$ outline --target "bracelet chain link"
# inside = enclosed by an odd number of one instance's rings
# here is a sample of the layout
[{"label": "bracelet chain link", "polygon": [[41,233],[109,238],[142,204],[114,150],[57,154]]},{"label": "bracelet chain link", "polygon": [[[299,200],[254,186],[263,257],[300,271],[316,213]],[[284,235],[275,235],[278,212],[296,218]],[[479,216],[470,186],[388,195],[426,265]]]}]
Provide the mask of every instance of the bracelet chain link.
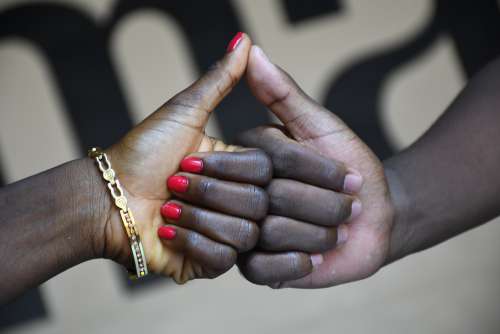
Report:
[{"label": "bracelet chain link", "polygon": [[107,156],[100,148],[95,147],[90,149],[88,154],[90,158],[95,159],[104,179],[107,183],[111,195],[114,200],[115,204],[120,210],[120,216],[125,230],[128,237],[134,261],[136,272],[129,272],[131,278],[142,278],[148,274],[146,259],[139,233],[136,227],[135,220],[132,212],[128,205],[127,201],[120,183],[116,177],[116,173],[112,168],[111,164]]}]

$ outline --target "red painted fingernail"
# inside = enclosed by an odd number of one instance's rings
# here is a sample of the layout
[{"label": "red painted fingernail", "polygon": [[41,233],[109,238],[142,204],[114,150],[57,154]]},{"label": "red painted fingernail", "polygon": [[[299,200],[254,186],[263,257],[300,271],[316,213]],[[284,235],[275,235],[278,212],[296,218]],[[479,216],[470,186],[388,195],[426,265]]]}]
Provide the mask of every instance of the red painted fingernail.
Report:
[{"label": "red painted fingernail", "polygon": [[157,233],[160,238],[168,240],[172,240],[176,235],[176,231],[175,227],[165,226],[161,226],[160,228],[159,226]]},{"label": "red painted fingernail", "polygon": [[181,193],[186,192],[188,188],[189,182],[188,178],[181,176],[176,175],[168,178],[167,183],[167,185],[168,189],[177,192]]},{"label": "red painted fingernail", "polygon": [[187,172],[196,173],[200,173],[203,169],[203,162],[204,161],[199,158],[193,157],[187,157],[182,160],[180,166],[181,170]]},{"label": "red painted fingernail", "polygon": [[182,207],[180,205],[170,202],[166,202],[161,208],[161,213],[164,217],[175,220],[179,219],[180,216],[182,211]]},{"label": "red painted fingernail", "polygon": [[229,43],[226,50],[227,53],[232,52],[236,47],[241,40],[243,36],[243,34],[242,32],[238,32],[232,39]]}]

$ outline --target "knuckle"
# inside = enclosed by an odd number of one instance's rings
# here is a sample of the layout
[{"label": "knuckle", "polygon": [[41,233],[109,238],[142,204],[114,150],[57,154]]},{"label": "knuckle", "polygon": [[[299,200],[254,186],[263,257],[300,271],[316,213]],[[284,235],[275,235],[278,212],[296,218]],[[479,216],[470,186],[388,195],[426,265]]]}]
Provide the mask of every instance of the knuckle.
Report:
[{"label": "knuckle", "polygon": [[170,100],[166,102],[166,106],[174,110],[185,111],[185,109],[192,110],[199,109],[199,103],[204,100],[205,95],[203,91],[199,89],[191,89],[188,91],[184,91],[171,98]]},{"label": "knuckle", "polygon": [[202,224],[210,219],[206,211],[194,206],[190,208],[186,206],[182,209],[188,211],[186,214],[188,224],[193,225]]},{"label": "knuckle", "polygon": [[269,205],[269,197],[266,191],[259,187],[252,185],[250,189],[251,193],[250,207],[255,211],[253,213],[254,219],[259,220],[265,217],[267,213]]},{"label": "knuckle", "polygon": [[239,245],[238,249],[241,253],[249,250],[253,248],[257,243],[259,236],[259,227],[254,223],[250,221],[246,220],[240,220],[239,227],[237,239],[239,240]]},{"label": "knuckle", "polygon": [[215,74],[218,79],[217,82],[216,87],[221,95],[225,95],[227,88],[231,89],[238,83],[239,79],[236,74],[232,73],[221,61],[216,62],[210,66],[209,71]]},{"label": "knuckle", "polygon": [[214,248],[214,255],[217,260],[215,264],[214,269],[219,273],[223,273],[227,271],[236,263],[237,255],[234,249],[228,246],[220,244],[217,244]]},{"label": "knuckle", "polygon": [[265,233],[263,232],[269,233],[273,231],[276,227],[276,226],[280,224],[282,218],[278,216],[267,216],[263,221],[261,224],[261,233]]},{"label": "knuckle", "polygon": [[252,155],[254,155],[252,160],[254,161],[256,173],[256,181],[263,185],[267,184],[271,181],[273,168],[272,161],[270,157],[261,149],[252,150]]},{"label": "knuckle", "polygon": [[239,80],[237,76],[226,67],[221,65],[220,66],[220,73],[224,80],[229,83],[229,87],[233,87],[237,84]]},{"label": "knuckle", "polygon": [[275,216],[267,216],[261,224],[260,229],[259,241],[259,246],[264,249],[270,249],[274,246],[274,242],[275,218]]},{"label": "knuckle", "polygon": [[300,158],[299,152],[295,149],[289,144],[282,144],[276,149],[273,155],[273,162],[275,169],[279,172],[281,176],[285,177],[289,175],[291,170],[293,170],[297,164],[297,163]]},{"label": "knuckle", "polygon": [[198,195],[202,200],[206,198],[208,196],[215,191],[216,183],[213,179],[207,178],[201,178],[198,184]]},{"label": "knuckle", "polygon": [[189,244],[190,247],[197,248],[203,245],[203,239],[201,235],[197,233],[188,233],[187,242],[185,246],[187,248]]},{"label": "knuckle", "polygon": [[274,179],[270,183],[267,188],[267,193],[269,197],[269,208],[275,210],[280,211],[284,209],[286,205],[286,190],[284,186],[283,181]]}]

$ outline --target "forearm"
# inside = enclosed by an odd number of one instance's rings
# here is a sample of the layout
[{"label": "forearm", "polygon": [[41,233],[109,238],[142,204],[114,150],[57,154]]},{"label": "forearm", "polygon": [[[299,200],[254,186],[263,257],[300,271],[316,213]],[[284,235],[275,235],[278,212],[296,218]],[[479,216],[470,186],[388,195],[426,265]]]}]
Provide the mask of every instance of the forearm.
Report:
[{"label": "forearm", "polygon": [[390,261],[432,246],[476,226],[486,222],[500,214],[500,62],[496,61],[474,78],[440,119],[412,146],[384,163],[392,197],[396,208],[396,219],[392,235]]},{"label": "forearm", "polygon": [[73,266],[86,260],[101,256],[103,251],[102,229],[105,218],[101,216],[107,211],[108,202],[103,184],[100,180],[98,172],[91,159],[79,159],[12,184],[0,189],[0,265],[6,274],[0,282],[0,305],[28,289]]}]

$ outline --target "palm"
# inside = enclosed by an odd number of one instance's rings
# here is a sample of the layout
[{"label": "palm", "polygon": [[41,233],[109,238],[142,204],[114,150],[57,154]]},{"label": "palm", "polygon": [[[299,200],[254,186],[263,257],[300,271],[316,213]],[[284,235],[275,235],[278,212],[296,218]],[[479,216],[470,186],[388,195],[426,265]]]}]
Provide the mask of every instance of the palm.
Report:
[{"label": "palm", "polygon": [[[382,165],[380,161],[364,143],[336,117],[325,109],[326,113],[316,113],[317,117],[310,117],[309,122],[318,125],[309,128],[310,133],[307,139],[298,140],[303,144],[312,148],[332,159],[342,161],[347,165],[356,169],[363,175],[365,182],[359,197],[363,205],[363,212],[358,218],[348,224],[349,241],[343,246],[323,254],[325,261],[309,278],[314,286],[332,285],[366,277],[377,271],[385,261],[388,253],[389,243],[389,235],[392,225],[392,208]],[[332,282],[331,267],[336,268],[336,274]]]},{"label": "palm", "polygon": [[[164,222],[159,209],[171,196],[167,189],[165,180],[177,171],[181,160],[187,155],[193,152],[210,151],[214,150],[214,142],[202,132],[202,128],[195,128],[174,122],[164,121],[151,117],[135,128],[121,141],[110,150],[110,156],[114,167],[120,177],[130,204],[129,204],[135,215],[145,252],[148,256],[148,266],[151,271],[173,277],[176,281],[180,282],[200,276],[204,276],[203,268],[190,258],[185,257],[182,253],[166,248],[157,236],[156,231]],[[116,219],[111,222],[116,225],[117,230],[121,228],[121,222]]]}]

